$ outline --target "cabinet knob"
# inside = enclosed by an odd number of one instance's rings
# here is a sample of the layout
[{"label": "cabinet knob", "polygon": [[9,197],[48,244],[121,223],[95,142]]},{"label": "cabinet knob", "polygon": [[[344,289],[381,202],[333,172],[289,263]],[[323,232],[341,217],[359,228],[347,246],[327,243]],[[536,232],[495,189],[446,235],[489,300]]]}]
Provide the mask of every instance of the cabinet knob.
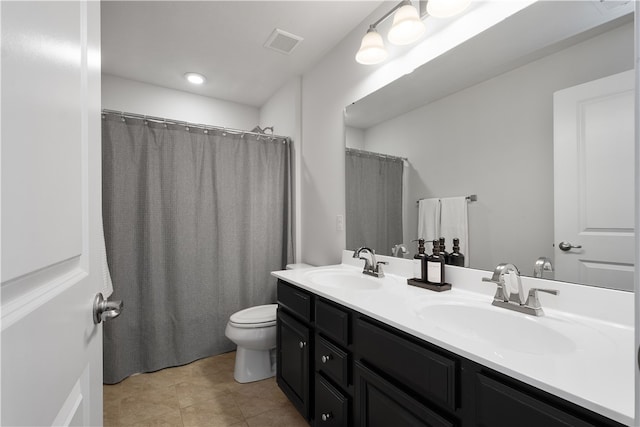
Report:
[{"label": "cabinet knob", "polygon": [[330,355],[323,355],[321,358],[322,363],[326,363],[330,361],[332,358],[333,357],[329,354]]},{"label": "cabinet knob", "polygon": [[300,341],[299,344],[299,348],[302,349],[307,345],[307,343],[303,341]]},{"label": "cabinet knob", "polygon": [[327,421],[334,417],[333,416],[332,413],[323,413],[321,416],[322,421]]}]

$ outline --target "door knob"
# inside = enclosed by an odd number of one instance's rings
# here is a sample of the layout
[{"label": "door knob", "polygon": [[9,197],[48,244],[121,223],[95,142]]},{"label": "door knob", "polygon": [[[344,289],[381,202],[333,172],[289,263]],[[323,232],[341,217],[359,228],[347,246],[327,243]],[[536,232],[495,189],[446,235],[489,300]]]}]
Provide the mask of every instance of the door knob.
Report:
[{"label": "door knob", "polygon": [[299,348],[302,349],[305,347],[306,347],[307,343],[303,341],[300,341],[299,344]]},{"label": "door knob", "polygon": [[565,252],[575,248],[575,249],[579,249],[583,247],[580,245],[575,245],[575,246],[568,242],[567,242],[564,241],[559,243],[559,249]]},{"label": "door knob", "polygon": [[101,293],[97,293],[94,299],[93,310],[93,318],[94,324],[98,324],[104,321],[115,318],[120,315],[123,308],[123,303],[121,300],[117,301],[109,301],[105,299]]},{"label": "door knob", "polygon": [[333,357],[329,354],[330,355],[323,355],[321,358],[322,363],[328,363],[332,358]]}]

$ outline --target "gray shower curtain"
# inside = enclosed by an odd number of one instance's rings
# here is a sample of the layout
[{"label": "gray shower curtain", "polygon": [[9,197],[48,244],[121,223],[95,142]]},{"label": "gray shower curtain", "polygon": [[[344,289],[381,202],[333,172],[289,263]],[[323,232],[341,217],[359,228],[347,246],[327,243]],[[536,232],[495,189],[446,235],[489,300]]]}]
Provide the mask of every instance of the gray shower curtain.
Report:
[{"label": "gray shower curtain", "polygon": [[391,248],[395,245],[403,242],[402,201],[403,166],[403,159],[358,150],[346,149],[345,179],[346,183],[346,248],[352,250],[365,246],[374,249],[378,254],[391,255]]},{"label": "gray shower curtain", "polygon": [[114,384],[132,374],[185,364],[200,358],[232,350],[235,345],[224,336],[226,323],[231,313],[250,306],[275,302],[275,279],[270,276],[271,271],[284,268],[292,257],[290,161],[290,142],[281,138],[273,140],[212,130],[146,121],[106,114],[103,120],[103,216],[108,260],[114,284],[113,300],[124,300],[124,310],[120,317],[104,325],[104,383]]}]

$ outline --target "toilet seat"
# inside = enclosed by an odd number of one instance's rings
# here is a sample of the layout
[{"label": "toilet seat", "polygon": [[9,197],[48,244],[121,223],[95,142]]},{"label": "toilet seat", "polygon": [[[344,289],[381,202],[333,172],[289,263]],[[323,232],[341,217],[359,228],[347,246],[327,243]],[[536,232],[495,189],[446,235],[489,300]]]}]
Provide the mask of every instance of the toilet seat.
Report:
[{"label": "toilet seat", "polygon": [[237,312],[231,315],[229,322],[232,325],[239,328],[263,328],[273,326],[276,324],[276,315],[278,304],[268,304],[266,305],[255,306]]}]

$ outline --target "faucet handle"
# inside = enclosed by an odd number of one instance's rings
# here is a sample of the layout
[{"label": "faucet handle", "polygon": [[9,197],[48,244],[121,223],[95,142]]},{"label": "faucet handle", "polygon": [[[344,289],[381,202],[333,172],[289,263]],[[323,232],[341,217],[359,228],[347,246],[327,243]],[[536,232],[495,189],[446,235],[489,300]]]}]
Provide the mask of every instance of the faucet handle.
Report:
[{"label": "faucet handle", "polygon": [[505,302],[509,299],[504,281],[503,281],[501,276],[497,280],[493,278],[483,277],[482,280],[484,282],[488,282],[497,285],[496,293],[494,296],[494,300]]},{"label": "faucet handle", "polygon": [[554,295],[558,295],[560,291],[553,289],[531,288],[528,293],[528,297],[525,305],[535,309],[542,307],[538,298],[538,292],[543,292],[548,293]]},{"label": "faucet handle", "polygon": [[377,275],[377,277],[384,277],[384,271],[383,273],[382,265],[388,265],[389,263],[385,261],[377,261],[375,267],[374,266],[374,271]]}]

